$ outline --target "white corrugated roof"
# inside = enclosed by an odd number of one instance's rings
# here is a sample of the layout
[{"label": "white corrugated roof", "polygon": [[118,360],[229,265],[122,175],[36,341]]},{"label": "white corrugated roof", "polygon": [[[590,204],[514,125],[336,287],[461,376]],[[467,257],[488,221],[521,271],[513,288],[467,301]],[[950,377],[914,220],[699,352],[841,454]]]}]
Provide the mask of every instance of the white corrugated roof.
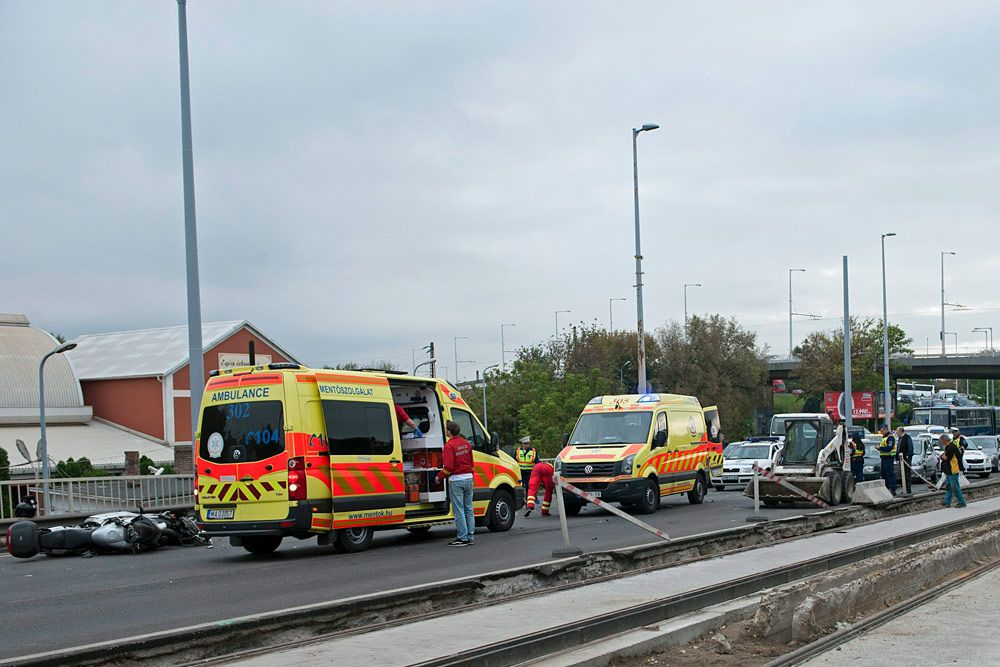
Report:
[{"label": "white corrugated roof", "polygon": [[[76,339],[78,347],[67,354],[78,378],[84,380],[158,376],[168,375],[188,363],[188,329],[186,325],[153,329],[82,335]],[[246,326],[257,336],[289,358],[293,358],[264,336],[246,320],[208,323],[203,324],[203,349],[207,351]]]},{"label": "white corrugated roof", "polygon": [[[71,457],[75,459],[86,457],[94,464],[113,464],[124,465],[124,451],[137,451],[156,462],[173,462],[173,449],[102,422],[93,421],[83,425],[47,425],[46,438],[49,457],[53,462],[64,461]],[[34,456],[40,435],[39,426],[0,426],[0,444],[8,453],[11,465],[16,465],[24,462],[16,447],[16,440],[21,439],[25,444],[30,455]]]},{"label": "white corrugated roof", "polygon": [[[60,345],[51,335],[40,329],[29,326],[26,318],[22,315],[3,314],[0,326],[0,408],[14,408],[37,409],[39,404],[38,367],[43,356]],[[54,408],[75,408],[83,405],[80,387],[64,353],[49,358],[45,365],[45,386],[46,406]]]}]

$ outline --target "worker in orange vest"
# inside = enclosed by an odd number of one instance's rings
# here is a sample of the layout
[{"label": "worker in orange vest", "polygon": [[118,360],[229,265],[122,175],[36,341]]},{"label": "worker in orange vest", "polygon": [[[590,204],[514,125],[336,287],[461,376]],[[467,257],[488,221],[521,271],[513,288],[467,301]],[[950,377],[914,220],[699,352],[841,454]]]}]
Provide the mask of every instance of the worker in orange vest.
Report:
[{"label": "worker in orange vest", "polygon": [[528,517],[535,507],[539,485],[543,485],[545,493],[541,505],[541,516],[547,516],[551,513],[549,511],[555,486],[553,479],[554,469],[552,465],[543,461],[538,461],[532,468],[528,487],[527,500],[527,508],[523,517]]}]

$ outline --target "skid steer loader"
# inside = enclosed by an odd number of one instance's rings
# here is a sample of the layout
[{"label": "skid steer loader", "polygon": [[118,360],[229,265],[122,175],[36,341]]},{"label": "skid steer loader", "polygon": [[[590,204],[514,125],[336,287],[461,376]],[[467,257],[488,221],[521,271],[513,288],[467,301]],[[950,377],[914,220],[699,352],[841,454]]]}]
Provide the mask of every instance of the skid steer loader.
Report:
[{"label": "skid steer loader", "polygon": [[[789,415],[784,422],[785,440],[774,454],[770,463],[770,472],[798,488],[821,499],[831,506],[850,501],[854,491],[854,479],[845,463],[850,458],[846,451],[847,441],[843,425],[835,426],[828,415],[818,413]],[[789,503],[803,501],[801,496],[774,481],[761,477],[758,482],[761,501],[768,506],[775,506],[782,502]],[[754,492],[752,480],[744,490],[744,495],[753,498]]]}]

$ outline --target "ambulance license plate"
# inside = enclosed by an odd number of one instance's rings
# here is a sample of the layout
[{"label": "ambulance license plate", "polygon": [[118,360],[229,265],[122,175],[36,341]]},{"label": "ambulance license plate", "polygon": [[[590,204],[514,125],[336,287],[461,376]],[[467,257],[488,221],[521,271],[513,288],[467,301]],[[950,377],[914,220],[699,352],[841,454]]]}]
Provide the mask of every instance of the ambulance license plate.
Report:
[{"label": "ambulance license plate", "polygon": [[207,511],[207,519],[211,520],[216,519],[234,519],[235,509],[211,509]]},{"label": "ambulance license plate", "polygon": [[598,490],[594,490],[592,491],[588,491],[589,494],[596,498],[601,498],[602,495],[602,491]]}]

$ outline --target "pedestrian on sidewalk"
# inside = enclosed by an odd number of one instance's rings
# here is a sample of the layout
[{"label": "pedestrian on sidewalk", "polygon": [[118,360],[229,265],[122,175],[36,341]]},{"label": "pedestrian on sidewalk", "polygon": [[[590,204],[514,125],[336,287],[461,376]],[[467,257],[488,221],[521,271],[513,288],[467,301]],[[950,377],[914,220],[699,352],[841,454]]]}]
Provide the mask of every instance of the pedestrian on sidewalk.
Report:
[{"label": "pedestrian on sidewalk", "polygon": [[911,494],[911,483],[910,485],[913,451],[913,444],[911,436],[905,432],[905,428],[901,426],[896,429],[897,450],[900,466],[901,483],[904,495]]},{"label": "pedestrian on sidewalk", "polygon": [[944,507],[950,507],[953,494],[957,501],[957,507],[961,508],[966,507],[966,501],[962,492],[960,484],[961,463],[959,447],[953,442],[951,436],[947,434],[943,434],[938,438],[943,449],[941,469],[946,478],[946,491],[943,503]]},{"label": "pedestrian on sidewalk", "polygon": [[554,469],[552,465],[543,461],[539,461],[533,468],[530,475],[527,497],[527,508],[523,516],[527,518],[534,509],[536,505],[536,500],[540,485],[544,487],[544,496],[541,505],[541,516],[548,516],[555,485],[553,479]]},{"label": "pedestrian on sidewalk", "polygon": [[450,498],[456,526],[456,539],[448,543],[448,546],[470,546],[474,543],[475,523],[473,508],[473,459],[472,448],[469,442],[461,436],[461,427],[455,422],[450,420],[445,423],[449,438],[443,448],[443,467],[436,477],[439,482],[447,479]]},{"label": "pedestrian on sidewalk", "polygon": [[880,457],[881,477],[885,482],[886,486],[893,496],[895,496],[897,486],[895,474],[895,470],[896,454],[897,450],[895,437],[891,434],[887,425],[883,424],[880,429],[882,438],[881,443],[878,449]]}]

